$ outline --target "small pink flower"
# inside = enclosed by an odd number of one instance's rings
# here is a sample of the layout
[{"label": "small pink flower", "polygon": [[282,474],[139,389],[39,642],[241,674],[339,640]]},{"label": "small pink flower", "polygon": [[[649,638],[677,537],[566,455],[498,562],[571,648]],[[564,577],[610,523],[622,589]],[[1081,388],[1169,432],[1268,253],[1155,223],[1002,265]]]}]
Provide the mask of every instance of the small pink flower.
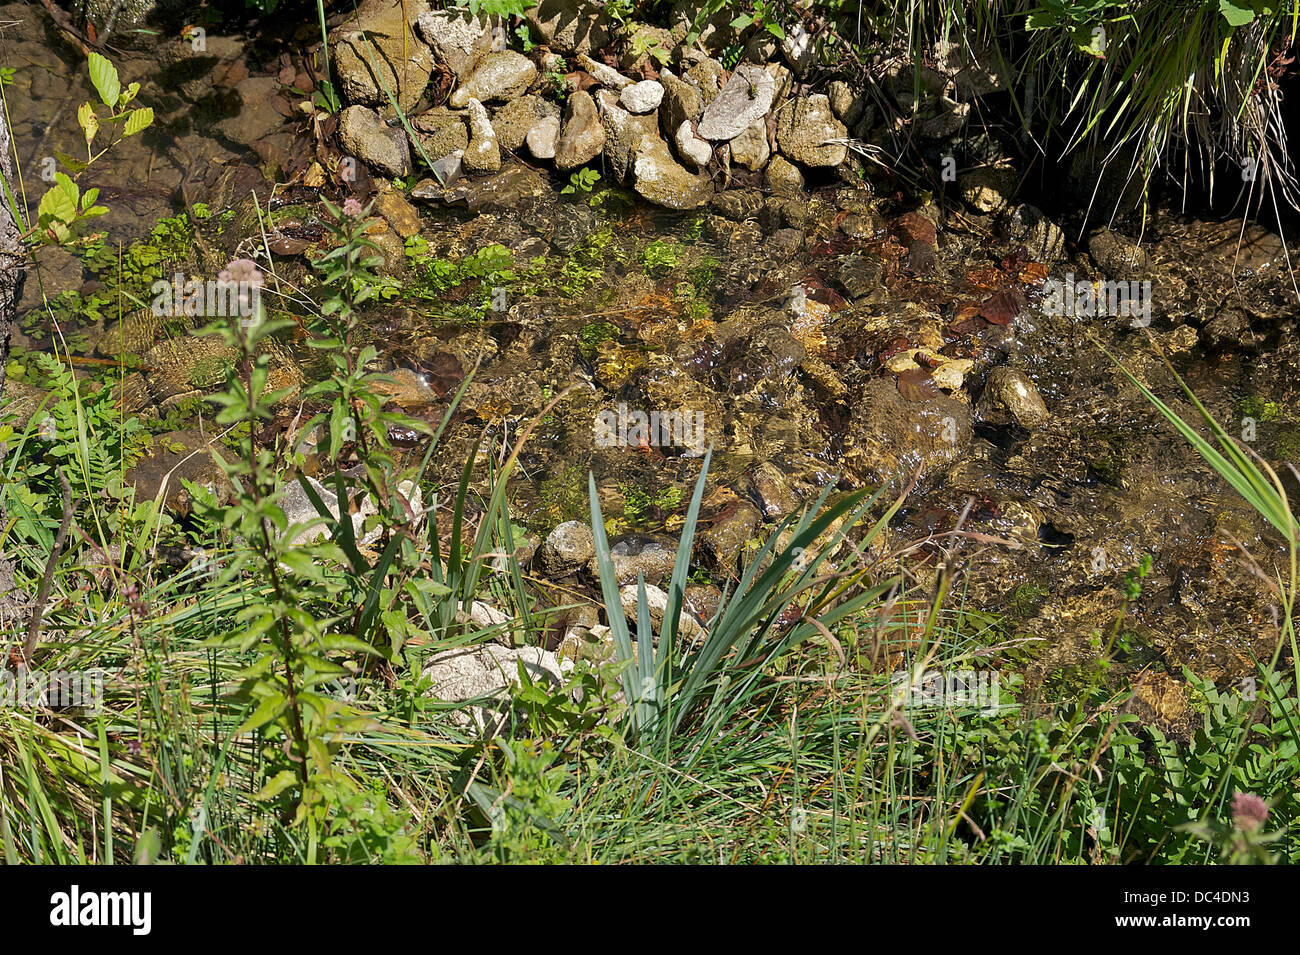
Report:
[{"label": "small pink flower", "polygon": [[353,218],[361,216],[363,209],[360,203],[354,198],[347,198],[342,205],[342,211],[344,215]]},{"label": "small pink flower", "polygon": [[263,274],[257,264],[252,260],[245,258],[233,259],[227,264],[226,268],[219,273],[218,278],[221,282],[259,284],[263,278]]},{"label": "small pink flower", "polygon": [[1258,830],[1264,823],[1267,818],[1269,810],[1263,799],[1257,795],[1248,793],[1237,793],[1233,795],[1232,806],[1233,822],[1238,829],[1244,832],[1252,832]]}]

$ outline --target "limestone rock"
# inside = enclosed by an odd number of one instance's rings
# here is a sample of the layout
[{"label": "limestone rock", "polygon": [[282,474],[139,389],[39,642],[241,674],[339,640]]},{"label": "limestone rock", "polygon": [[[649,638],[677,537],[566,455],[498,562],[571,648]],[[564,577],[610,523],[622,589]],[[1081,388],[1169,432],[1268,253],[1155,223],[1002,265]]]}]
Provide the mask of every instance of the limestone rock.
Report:
[{"label": "limestone rock", "polygon": [[393,128],[384,123],[373,109],[363,106],[350,106],[341,113],[338,130],[340,141],[345,150],[383,174],[393,178],[408,175],[412,170],[409,147],[405,133],[401,128]]},{"label": "limestone rock", "polygon": [[589,162],[600,154],[605,141],[605,132],[591,95],[584,91],[576,91],[569,96],[555,156],[556,167],[562,171],[575,169]]},{"label": "limestone rock", "polygon": [[826,94],[815,94],[805,99],[799,98],[781,108],[778,112],[777,140],[780,152],[788,158],[809,167],[829,167],[839,165],[847,156],[847,147],[842,144],[828,144],[827,140],[844,140],[847,136],[847,129],[832,113]]},{"label": "limestone rock", "polygon": [[507,50],[490,53],[482,58],[467,81],[451,95],[447,104],[454,108],[464,108],[472,98],[484,102],[504,102],[523,95],[536,77],[537,69],[531,60],[516,52]]},{"label": "limestone rock", "polygon": [[664,141],[656,135],[644,137],[636,153],[634,164],[635,190],[648,201],[669,208],[681,210],[698,208],[708,202],[713,193],[713,183],[706,173],[693,174],[677,163]]},{"label": "limestone rock", "polygon": [[472,174],[489,174],[499,171],[501,166],[500,151],[495,132],[485,108],[481,102],[476,99],[469,99],[467,106],[467,113],[470,129],[469,143],[462,158],[465,171]]},{"label": "limestone rock", "polygon": [[334,68],[339,78],[341,95],[348,103],[372,106],[388,105],[390,101],[384,87],[393,92],[401,109],[410,112],[419,102],[435,65],[434,54],[411,27],[428,5],[423,3],[406,3],[407,20],[403,15],[403,4],[398,0],[365,0],[357,10],[356,16],[330,33],[329,40]]},{"label": "limestone rock", "polygon": [[772,105],[775,92],[775,80],[763,67],[750,64],[742,64],[720,92],[704,110],[697,132],[703,138],[715,141],[728,141],[738,136],[765,116]]}]

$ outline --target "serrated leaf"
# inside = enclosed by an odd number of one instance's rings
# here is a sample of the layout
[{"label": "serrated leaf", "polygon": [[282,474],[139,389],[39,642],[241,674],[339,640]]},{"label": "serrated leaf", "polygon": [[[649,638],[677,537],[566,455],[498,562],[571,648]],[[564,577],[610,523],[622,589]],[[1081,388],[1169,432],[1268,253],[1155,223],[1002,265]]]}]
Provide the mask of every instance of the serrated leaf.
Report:
[{"label": "serrated leaf", "polygon": [[92,83],[104,104],[110,108],[116,107],[121,91],[121,86],[117,70],[109,60],[100,54],[92,51],[88,58],[89,73]]},{"label": "serrated leaf", "polygon": [[151,125],[154,118],[154,113],[152,107],[142,107],[131,112],[127,117],[124,130],[124,136],[135,135]]}]

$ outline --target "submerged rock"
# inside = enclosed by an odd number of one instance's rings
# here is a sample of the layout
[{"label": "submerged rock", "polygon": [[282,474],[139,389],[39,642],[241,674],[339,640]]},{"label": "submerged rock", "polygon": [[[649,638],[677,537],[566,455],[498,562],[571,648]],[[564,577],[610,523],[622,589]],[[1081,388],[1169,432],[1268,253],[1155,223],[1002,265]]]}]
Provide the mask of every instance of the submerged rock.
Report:
[{"label": "submerged rock", "polygon": [[1005,366],[1000,366],[990,371],[978,406],[981,418],[987,422],[995,424],[1014,423],[1027,430],[1033,430],[1047,421],[1049,412],[1035,384],[1023,371]]},{"label": "submerged rock", "polygon": [[904,486],[918,470],[922,481],[932,478],[961,458],[972,441],[971,410],[967,403],[940,393],[937,387],[916,389],[915,400],[906,399],[892,380],[877,378],[867,383],[852,404],[853,410],[849,424],[846,463],[862,482],[869,484],[893,483],[895,487]]}]

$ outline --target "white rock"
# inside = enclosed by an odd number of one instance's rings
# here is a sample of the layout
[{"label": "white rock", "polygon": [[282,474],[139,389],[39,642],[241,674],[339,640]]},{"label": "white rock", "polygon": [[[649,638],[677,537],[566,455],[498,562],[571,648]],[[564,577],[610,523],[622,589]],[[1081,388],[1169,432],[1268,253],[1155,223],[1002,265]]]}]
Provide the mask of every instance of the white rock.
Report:
[{"label": "white rock", "polygon": [[633,83],[631,79],[605,64],[596,61],[584,54],[578,54],[577,60],[580,67],[594,78],[600,84],[620,91]]},{"label": "white rock", "polygon": [[623,88],[620,93],[619,101],[623,108],[634,114],[643,114],[650,113],[659,106],[663,99],[665,92],[663,85],[655,81],[647,80],[634,83]]},{"label": "white rock", "polygon": [[706,166],[712,157],[713,150],[708,142],[695,135],[690,121],[683,121],[675,132],[674,140],[679,156],[699,169]]},{"label": "white rock", "polygon": [[559,117],[552,116],[541,119],[527,134],[525,141],[534,157],[538,159],[554,159],[560,133],[560,122]]},{"label": "white rock", "polygon": [[465,150],[462,160],[465,170],[471,173],[490,173],[498,171],[501,165],[500,152],[495,130],[491,123],[487,110],[479,100],[472,98],[466,103],[466,114],[470,130],[468,146]]},{"label": "white rock", "polygon": [[[449,702],[460,702],[481,697],[493,697],[499,701],[508,688],[518,683],[518,666],[521,661],[530,678],[558,689],[573,666],[572,661],[559,659],[555,654],[537,647],[507,648],[494,643],[490,643],[438,653],[427,662],[422,674],[432,683],[428,693],[435,698]],[[499,705],[495,707],[473,706],[457,713],[455,718],[463,725],[473,723],[482,731],[495,726],[502,720],[503,710]]]}]

